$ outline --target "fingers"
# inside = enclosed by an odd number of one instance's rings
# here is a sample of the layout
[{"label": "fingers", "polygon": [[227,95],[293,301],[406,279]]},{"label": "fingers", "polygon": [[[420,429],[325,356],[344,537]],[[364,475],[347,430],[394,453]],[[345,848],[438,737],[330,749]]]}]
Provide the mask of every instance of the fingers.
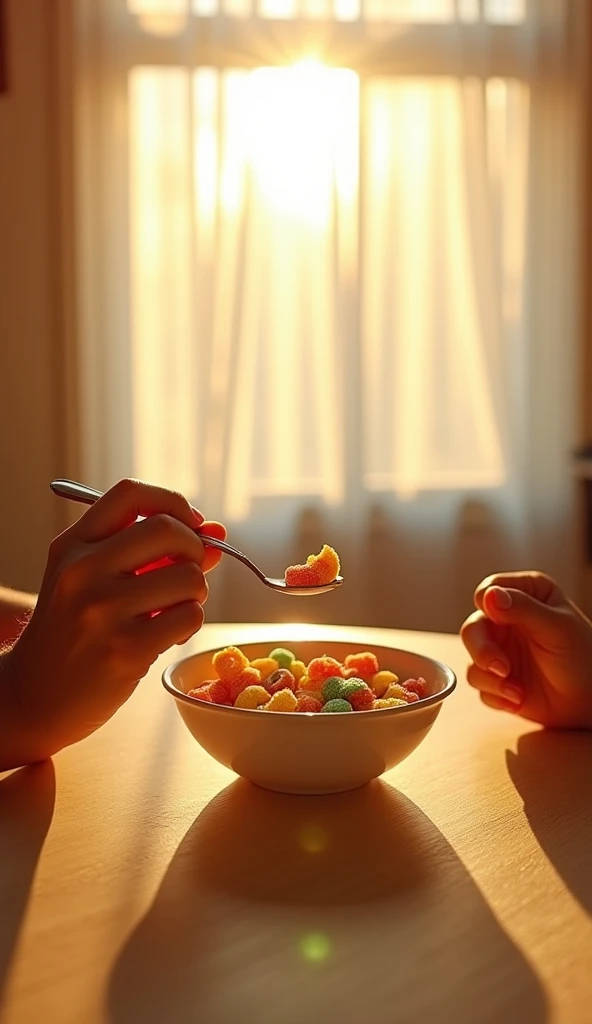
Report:
[{"label": "fingers", "polygon": [[201,566],[205,557],[205,547],[196,532],[180,521],[166,514],[159,513],[135,523],[104,541],[97,553],[103,567],[118,573],[130,573],[166,558],[172,561],[189,561]]},{"label": "fingers", "polygon": [[[220,561],[222,557],[222,553],[216,549],[206,545],[204,547],[204,555],[201,564],[202,571],[205,573],[210,572]],[[201,536],[210,536],[222,540],[226,538],[227,531],[221,523],[214,521],[206,521],[200,528],[199,532]]]},{"label": "fingers", "polygon": [[73,530],[80,539],[86,542],[97,542],[117,533],[133,523],[140,516],[148,517],[161,514],[174,518],[194,530],[203,524],[204,518],[181,494],[135,480],[125,479],[120,481],[104,494],[77,522]]},{"label": "fingers", "polygon": [[553,579],[542,573],[534,571],[519,571],[492,575],[484,579],[474,591],[474,604],[479,610],[484,610],[484,601],[486,592],[492,587],[503,588],[509,588],[521,591],[543,604],[560,604],[566,599]]},{"label": "fingers", "polygon": [[483,691],[480,695],[481,701],[487,706],[496,710],[511,712],[515,713],[520,711],[520,707],[497,696]]},{"label": "fingers", "polygon": [[118,603],[122,608],[122,614],[134,616],[144,615],[156,611],[160,611],[179,604],[193,601],[203,605],[208,599],[208,585],[200,568],[194,561],[178,563],[154,570],[118,583]]},{"label": "fingers", "polygon": [[492,698],[497,701],[498,705],[515,712],[520,710],[524,702],[525,697],[524,688],[511,678],[501,678],[492,673],[482,669],[473,663],[467,671],[467,680],[472,687],[478,690],[483,698]]},{"label": "fingers", "polygon": [[155,657],[172,646],[186,641],[201,628],[204,620],[204,611],[199,601],[189,600],[165,610],[160,614],[150,619],[136,619],[133,628],[133,639],[136,644],[146,644]]},{"label": "fingers", "polygon": [[518,589],[496,586],[490,586],[485,592],[482,599],[483,611],[490,621],[500,626],[516,627],[526,634],[530,639],[544,648],[565,646],[569,641],[568,622],[566,618],[567,603],[563,607],[549,604]]},{"label": "fingers", "polygon": [[469,616],[462,626],[460,633],[463,641],[473,662],[482,670],[503,678],[509,674],[510,666],[506,655],[496,640],[499,629],[487,619],[483,612],[478,611]]}]

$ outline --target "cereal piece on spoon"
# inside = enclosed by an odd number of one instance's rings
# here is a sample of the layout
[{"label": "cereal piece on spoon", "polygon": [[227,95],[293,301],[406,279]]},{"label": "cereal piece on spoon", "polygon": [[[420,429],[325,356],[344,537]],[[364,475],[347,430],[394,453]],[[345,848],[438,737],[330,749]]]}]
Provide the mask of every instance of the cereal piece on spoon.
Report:
[{"label": "cereal piece on spoon", "polygon": [[324,586],[336,579],[340,571],[340,561],[337,552],[325,543],[318,555],[310,554],[305,565],[290,565],[285,572],[285,583],[289,586],[303,587],[310,586]]}]

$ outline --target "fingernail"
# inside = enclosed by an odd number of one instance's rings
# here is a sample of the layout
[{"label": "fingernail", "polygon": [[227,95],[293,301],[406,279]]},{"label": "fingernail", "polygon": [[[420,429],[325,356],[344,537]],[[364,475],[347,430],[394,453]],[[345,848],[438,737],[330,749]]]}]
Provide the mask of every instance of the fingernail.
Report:
[{"label": "fingernail", "polygon": [[502,688],[502,693],[505,698],[512,703],[517,705],[521,705],[523,701],[523,693],[520,688],[512,685],[507,685]]},{"label": "fingernail", "polygon": [[192,506],[191,506],[193,514],[197,521],[198,525],[202,525],[206,519],[199,510]]},{"label": "fingernail", "polygon": [[500,587],[491,587],[491,591],[495,605],[501,610],[508,610],[512,605],[512,596],[508,591]]},{"label": "fingernail", "polygon": [[501,660],[494,660],[488,665],[488,670],[497,676],[501,678],[505,678],[509,673],[509,668],[506,663]]}]

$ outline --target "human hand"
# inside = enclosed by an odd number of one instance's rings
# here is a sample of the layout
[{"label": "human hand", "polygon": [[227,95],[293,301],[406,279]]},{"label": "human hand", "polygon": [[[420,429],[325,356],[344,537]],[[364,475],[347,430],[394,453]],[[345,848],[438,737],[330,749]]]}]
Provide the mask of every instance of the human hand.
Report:
[{"label": "human hand", "polygon": [[0,769],[44,758],[89,734],[106,722],[129,696],[156,658],[171,645],[184,642],[202,626],[208,589],[204,574],[217,564],[221,556],[215,549],[205,547],[194,530],[223,539],[227,533],[220,523],[209,523],[178,493],[130,480],[122,480],[102,496],[78,521],[53,541],[34,614],[14,646],[0,658],[0,684],[11,700],[10,733],[0,744]]},{"label": "human hand", "polygon": [[491,575],[479,585],[473,596],[477,610],[461,626],[461,636],[472,660],[467,673],[468,682],[479,691],[482,701],[490,707],[514,712],[549,727],[570,728],[592,728],[592,624],[574,603],[569,600],[551,578],[539,572],[523,572]]}]

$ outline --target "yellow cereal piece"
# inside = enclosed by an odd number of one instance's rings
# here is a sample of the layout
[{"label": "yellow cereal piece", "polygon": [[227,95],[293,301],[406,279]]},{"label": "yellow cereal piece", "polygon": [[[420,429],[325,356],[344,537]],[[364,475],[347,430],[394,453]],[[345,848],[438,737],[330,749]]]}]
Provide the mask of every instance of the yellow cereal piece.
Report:
[{"label": "yellow cereal piece", "polygon": [[388,670],[381,670],[374,675],[370,681],[370,687],[378,698],[382,697],[386,692],[390,684],[399,682],[396,674]]},{"label": "yellow cereal piece", "polygon": [[384,695],[385,699],[394,698],[405,700],[406,696],[406,692],[400,684],[392,682],[388,687]]},{"label": "yellow cereal piece", "polygon": [[265,679],[278,669],[279,665],[275,659],[265,657],[267,658],[262,658],[256,659],[250,662],[250,666],[260,671],[261,679]]},{"label": "yellow cereal piece", "polygon": [[269,693],[263,686],[257,685],[250,685],[240,692],[235,700],[234,707],[246,709],[254,709],[268,702],[269,698]]},{"label": "yellow cereal piece", "polygon": [[306,674],[306,667],[303,661],[295,660],[290,664],[289,670],[297,681],[301,680]]},{"label": "yellow cereal piece", "polygon": [[309,679],[306,673],[300,677],[299,676],[298,683],[298,689],[305,690],[309,687]]},{"label": "yellow cereal piece", "polygon": [[238,676],[241,671],[247,667],[249,663],[247,658],[241,650],[233,645],[217,652],[212,659],[212,663],[220,678],[228,680]]},{"label": "yellow cereal piece", "polygon": [[372,710],[378,710],[398,706],[407,705],[407,701],[394,697],[374,700]]},{"label": "yellow cereal piece", "polygon": [[295,711],[298,701],[293,691],[286,688],[275,693],[264,707],[264,710],[276,712],[291,712]]}]

